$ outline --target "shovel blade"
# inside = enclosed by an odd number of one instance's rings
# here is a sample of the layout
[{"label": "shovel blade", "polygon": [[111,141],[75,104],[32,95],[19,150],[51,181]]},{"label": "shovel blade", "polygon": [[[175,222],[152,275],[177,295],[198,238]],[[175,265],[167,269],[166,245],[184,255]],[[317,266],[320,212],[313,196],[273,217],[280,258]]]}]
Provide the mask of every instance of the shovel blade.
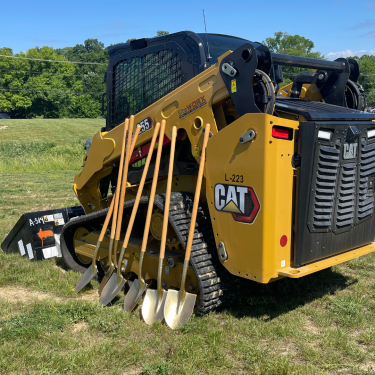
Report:
[{"label": "shovel blade", "polygon": [[112,276],[114,274],[114,270],[108,269],[103,278],[102,279],[101,283],[99,287],[98,292],[99,296],[101,296],[103,290],[108,281]]},{"label": "shovel blade", "polygon": [[186,293],[185,295],[185,299],[180,302],[180,291],[168,290],[168,295],[166,299],[164,311],[164,317],[167,324],[170,328],[175,329],[179,326],[181,326],[189,319],[193,312],[195,304],[196,298],[196,294]]},{"label": "shovel blade", "polygon": [[113,274],[109,279],[102,291],[101,295],[100,296],[100,303],[105,306],[113,300],[121,289],[124,287],[126,280],[122,278],[120,279],[122,280],[117,280],[117,274]]},{"label": "shovel blade", "polygon": [[142,316],[147,325],[151,325],[155,322],[164,320],[164,307],[167,295],[167,292],[163,290],[162,298],[159,301],[158,295],[158,291],[154,290],[148,289],[144,298],[142,308]]},{"label": "shovel blade", "polygon": [[135,279],[132,285],[127,293],[125,297],[124,304],[124,310],[128,312],[131,312],[134,308],[146,289],[147,285],[143,282],[141,287],[140,287],[138,279]]},{"label": "shovel blade", "polygon": [[93,270],[92,263],[87,270],[83,273],[77,282],[75,288],[76,292],[78,292],[82,290],[97,274],[97,268],[96,264]]}]

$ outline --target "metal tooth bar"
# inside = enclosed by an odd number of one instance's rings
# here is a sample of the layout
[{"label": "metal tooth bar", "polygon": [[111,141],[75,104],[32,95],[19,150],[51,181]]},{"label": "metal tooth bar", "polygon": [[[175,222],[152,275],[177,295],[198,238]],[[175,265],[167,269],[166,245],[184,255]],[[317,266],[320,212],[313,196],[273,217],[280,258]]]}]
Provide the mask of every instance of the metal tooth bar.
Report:
[{"label": "metal tooth bar", "polygon": [[313,222],[314,226],[322,226],[320,227],[325,226],[329,226],[331,225],[331,221],[315,222],[315,221]]},{"label": "metal tooth bar", "polygon": [[[372,202],[374,202],[374,197],[371,197],[371,198],[364,200],[361,202],[359,202],[359,206],[362,207]],[[361,198],[360,199],[361,201]]]},{"label": "metal tooth bar", "polygon": [[350,204],[354,204],[354,197],[339,197],[339,204],[340,206],[344,206],[346,207]]},{"label": "metal tooth bar", "polygon": [[331,215],[314,215],[314,220],[329,220],[331,219]]},{"label": "metal tooth bar", "polygon": [[337,161],[339,160],[339,156],[323,155],[325,154],[320,153],[319,156],[321,158],[331,160],[337,160]]},{"label": "metal tooth bar", "polygon": [[354,212],[354,206],[351,206],[351,207],[344,209],[340,209],[340,207],[337,211],[337,213],[341,215],[342,214],[348,213],[350,212]]},{"label": "metal tooth bar", "polygon": [[367,191],[366,187],[365,189],[360,189],[359,193],[361,194],[359,195],[365,195]]},{"label": "metal tooth bar", "polygon": [[324,166],[325,166],[331,167],[338,168],[339,164],[338,166],[338,163],[327,162],[325,161],[319,160],[318,163]]},{"label": "metal tooth bar", "polygon": [[332,209],[330,208],[320,208],[314,207],[314,212],[319,213],[332,213]]},{"label": "metal tooth bar", "polygon": [[325,146],[321,145],[323,146],[320,146],[320,150],[324,151],[325,152],[337,154],[341,153],[340,152],[340,151],[334,148],[332,148]]},{"label": "metal tooth bar", "polygon": [[354,217],[353,212],[345,215],[339,215],[341,216],[337,218],[337,220],[341,220],[340,221],[348,219],[352,219]]},{"label": "metal tooth bar", "polygon": [[359,218],[363,218],[373,213],[373,209],[370,210],[363,213],[359,214],[358,215]]},{"label": "metal tooth bar", "polygon": [[372,169],[365,172],[361,172],[362,177],[363,176],[367,176],[375,172],[375,168]]},{"label": "metal tooth bar", "polygon": [[360,189],[367,188],[367,183],[364,183],[359,185]]},{"label": "metal tooth bar", "polygon": [[363,164],[367,164],[371,162],[375,161],[375,156],[368,159],[363,157],[361,159],[361,165]]},{"label": "metal tooth bar", "polygon": [[352,169],[356,167],[356,164],[354,163],[348,163],[346,164],[345,165],[344,163],[343,168]]},{"label": "metal tooth bar", "polygon": [[373,163],[363,166],[361,166],[360,170],[363,171],[365,171],[371,168],[374,168],[375,167],[375,163]]},{"label": "metal tooth bar", "polygon": [[369,177],[364,177],[362,178],[361,176],[360,181],[360,183],[362,183],[366,182],[367,184],[368,178]]},{"label": "metal tooth bar", "polygon": [[351,220],[353,219],[342,222],[338,222],[336,223],[337,227],[342,227],[344,226],[353,224],[353,220]]},{"label": "metal tooth bar", "polygon": [[329,202],[319,202],[315,201],[315,205],[317,206],[321,206],[332,207],[333,203],[333,201]]},{"label": "metal tooth bar", "polygon": [[326,173],[335,174],[336,176],[337,172],[337,169],[330,169],[318,168],[318,172]]},{"label": "metal tooth bar", "polygon": [[358,212],[364,212],[368,210],[373,208],[375,206],[372,204],[368,204],[370,205],[367,205],[363,207],[358,209]]},{"label": "metal tooth bar", "polygon": [[316,181],[316,184],[320,186],[329,187],[334,187],[336,186],[335,182],[331,183],[322,181]]},{"label": "metal tooth bar", "polygon": [[325,180],[323,179],[328,180],[334,180],[334,181],[336,180],[336,176],[320,175],[318,172],[317,177],[319,178]]}]

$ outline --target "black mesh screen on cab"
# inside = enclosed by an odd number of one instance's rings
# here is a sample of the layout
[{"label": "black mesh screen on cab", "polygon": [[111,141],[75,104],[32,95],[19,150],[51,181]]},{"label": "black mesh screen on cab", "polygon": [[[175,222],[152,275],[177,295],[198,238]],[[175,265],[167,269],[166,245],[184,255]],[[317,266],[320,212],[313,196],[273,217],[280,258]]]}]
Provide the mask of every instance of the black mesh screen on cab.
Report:
[{"label": "black mesh screen on cab", "polygon": [[182,81],[181,75],[181,60],[173,50],[166,49],[155,53],[151,53],[118,62],[113,69],[111,122],[112,126],[116,126],[124,121],[124,119],[139,112],[155,102],[181,85]]}]

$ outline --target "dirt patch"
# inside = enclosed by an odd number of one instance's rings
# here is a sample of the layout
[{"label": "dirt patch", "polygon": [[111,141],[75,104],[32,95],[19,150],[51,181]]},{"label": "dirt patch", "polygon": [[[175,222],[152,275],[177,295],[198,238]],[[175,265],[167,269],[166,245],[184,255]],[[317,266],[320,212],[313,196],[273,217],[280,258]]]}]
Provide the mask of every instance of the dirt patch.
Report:
[{"label": "dirt patch", "polygon": [[60,272],[64,274],[68,271],[64,269],[60,266],[56,264],[52,266],[54,267],[52,268],[59,269]]},{"label": "dirt patch", "polygon": [[9,128],[9,126],[0,126],[0,130],[3,130]]},{"label": "dirt patch", "polygon": [[76,299],[94,302],[100,300],[97,291],[95,290],[82,294],[78,294],[77,297],[69,298],[65,298],[54,296],[53,294],[36,291],[20,286],[5,286],[0,288],[0,298],[7,300],[10,302],[21,302],[25,304],[31,303],[34,301],[38,301],[46,299],[52,299],[57,302],[72,300],[76,300]]},{"label": "dirt patch", "polygon": [[138,366],[129,366],[129,368],[125,370],[124,374],[122,375],[137,375],[141,373],[143,368]]},{"label": "dirt patch", "polygon": [[73,333],[77,333],[82,330],[87,328],[89,325],[85,322],[79,322],[75,324],[73,328]]},{"label": "dirt patch", "polygon": [[0,297],[11,302],[19,302],[30,303],[36,300],[43,300],[48,298],[52,298],[57,301],[59,301],[62,299],[46,293],[30,290],[21,286],[5,286],[0,288]]},{"label": "dirt patch", "polygon": [[319,329],[310,321],[312,320],[307,319],[304,324],[304,328],[309,332],[314,334],[317,335],[320,333]]}]

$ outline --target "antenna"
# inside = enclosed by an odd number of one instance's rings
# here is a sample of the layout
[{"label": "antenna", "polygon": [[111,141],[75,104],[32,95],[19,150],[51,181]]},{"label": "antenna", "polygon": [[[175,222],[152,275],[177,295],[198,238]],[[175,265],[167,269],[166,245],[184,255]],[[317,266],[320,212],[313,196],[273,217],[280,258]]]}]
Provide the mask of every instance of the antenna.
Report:
[{"label": "antenna", "polygon": [[207,43],[207,47],[208,53],[207,58],[208,62],[212,57],[210,55],[209,49],[208,36],[207,32],[206,23],[204,9],[203,10],[203,14],[205,29]]}]

